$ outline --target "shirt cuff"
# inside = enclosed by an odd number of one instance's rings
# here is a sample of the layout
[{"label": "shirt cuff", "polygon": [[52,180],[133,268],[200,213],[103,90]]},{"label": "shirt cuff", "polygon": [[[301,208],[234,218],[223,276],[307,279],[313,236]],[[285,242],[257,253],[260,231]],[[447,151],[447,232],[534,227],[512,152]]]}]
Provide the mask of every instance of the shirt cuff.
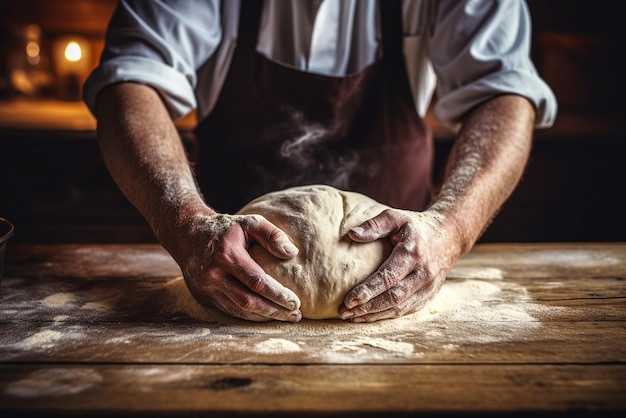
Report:
[{"label": "shirt cuff", "polygon": [[457,124],[465,114],[488,99],[504,94],[515,94],[527,98],[534,106],[536,111],[535,128],[548,128],[552,126],[556,118],[557,112],[557,102],[554,94],[548,85],[541,79],[535,75],[517,71],[506,71],[486,76],[452,91],[438,98],[434,110],[435,116],[446,126],[455,129]]},{"label": "shirt cuff", "polygon": [[194,92],[188,79],[182,74],[171,67],[157,61],[142,57],[130,56],[112,58],[99,65],[90,75],[83,87],[83,100],[95,116],[95,108],[98,95],[106,86],[121,82],[135,82],[151,86],[158,91],[172,119],[176,120],[182,118],[196,108],[196,100]]}]

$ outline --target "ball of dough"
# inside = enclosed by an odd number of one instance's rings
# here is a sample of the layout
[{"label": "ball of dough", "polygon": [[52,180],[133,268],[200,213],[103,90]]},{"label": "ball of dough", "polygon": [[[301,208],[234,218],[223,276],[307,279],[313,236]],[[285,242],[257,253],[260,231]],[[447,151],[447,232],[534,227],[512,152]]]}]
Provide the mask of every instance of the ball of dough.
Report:
[{"label": "ball of dough", "polygon": [[267,273],[297,294],[301,301],[301,311],[304,318],[315,319],[339,318],[339,309],[347,292],[374,272],[391,253],[391,245],[386,238],[368,243],[356,243],[347,236],[349,229],[379,214],[388,207],[362,194],[344,191],[328,186],[314,185],[291,188],[263,195],[243,207],[237,214],[260,214],[285,232],[299,249],[298,257],[290,260],[278,259],[258,244],[253,244],[249,250],[251,255]]}]

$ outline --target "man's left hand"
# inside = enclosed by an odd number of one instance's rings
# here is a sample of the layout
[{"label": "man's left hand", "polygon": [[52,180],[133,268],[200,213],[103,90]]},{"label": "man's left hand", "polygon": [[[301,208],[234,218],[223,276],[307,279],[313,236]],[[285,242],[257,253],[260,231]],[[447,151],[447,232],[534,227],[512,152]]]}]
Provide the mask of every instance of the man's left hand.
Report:
[{"label": "man's left hand", "polygon": [[415,312],[423,307],[440,289],[450,269],[460,256],[459,246],[450,230],[444,227],[444,218],[436,212],[416,212],[394,209],[387,209],[377,216],[350,230],[348,235],[353,240],[359,242],[368,242],[387,237],[392,243],[394,249],[379,269],[360,284],[354,287],[345,297],[344,304],[340,309],[341,318],[353,322],[370,322],[397,317]]}]

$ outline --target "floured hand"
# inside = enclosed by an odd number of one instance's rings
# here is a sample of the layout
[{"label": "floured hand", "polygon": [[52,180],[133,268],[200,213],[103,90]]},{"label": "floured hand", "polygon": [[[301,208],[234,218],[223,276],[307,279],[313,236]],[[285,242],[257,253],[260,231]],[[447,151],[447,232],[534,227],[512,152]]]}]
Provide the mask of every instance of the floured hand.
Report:
[{"label": "floured hand", "polygon": [[375,273],[349,291],[340,310],[341,318],[355,322],[369,322],[402,316],[419,310],[439,291],[449,270],[459,257],[460,252],[453,239],[442,225],[442,219],[437,213],[415,212],[393,209],[388,209],[357,227],[352,228],[348,235],[356,242],[368,242],[387,237],[394,246],[390,255]]},{"label": "floured hand", "polygon": [[201,303],[210,303],[227,314],[244,319],[255,321],[279,320],[296,322],[301,320],[300,301],[295,293],[282,285],[266,273],[250,256],[248,249],[253,242],[257,242],[275,256],[282,259],[289,259],[298,255],[298,250],[285,234],[278,228],[260,215],[236,215],[216,214],[214,215],[196,215],[188,224],[190,231],[185,254],[179,261],[188,287],[193,296]]}]

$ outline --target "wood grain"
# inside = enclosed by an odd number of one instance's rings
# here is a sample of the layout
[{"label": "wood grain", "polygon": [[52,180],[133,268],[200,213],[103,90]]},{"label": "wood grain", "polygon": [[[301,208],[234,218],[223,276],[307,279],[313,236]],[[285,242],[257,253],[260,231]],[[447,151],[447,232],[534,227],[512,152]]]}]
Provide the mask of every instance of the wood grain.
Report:
[{"label": "wood grain", "polygon": [[484,415],[528,415],[615,414],[626,411],[626,243],[570,244],[480,244],[453,269],[439,297],[420,313],[384,323],[353,325],[337,321],[304,321],[298,324],[255,323],[229,318],[213,310],[195,305],[180,278],[180,269],[163,249],[155,245],[15,245],[8,248],[5,274],[0,289],[0,412],[9,414],[109,415],[227,416],[234,415],[281,416]]}]

